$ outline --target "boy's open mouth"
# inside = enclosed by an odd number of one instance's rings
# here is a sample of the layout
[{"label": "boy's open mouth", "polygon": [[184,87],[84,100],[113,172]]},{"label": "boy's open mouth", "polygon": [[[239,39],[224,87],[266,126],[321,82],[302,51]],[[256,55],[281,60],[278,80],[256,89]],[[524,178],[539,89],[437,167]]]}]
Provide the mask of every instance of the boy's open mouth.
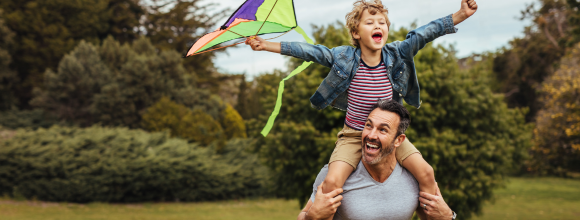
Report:
[{"label": "boy's open mouth", "polygon": [[373,40],[378,43],[382,42],[382,33],[378,32],[376,34],[375,32],[372,36]]}]

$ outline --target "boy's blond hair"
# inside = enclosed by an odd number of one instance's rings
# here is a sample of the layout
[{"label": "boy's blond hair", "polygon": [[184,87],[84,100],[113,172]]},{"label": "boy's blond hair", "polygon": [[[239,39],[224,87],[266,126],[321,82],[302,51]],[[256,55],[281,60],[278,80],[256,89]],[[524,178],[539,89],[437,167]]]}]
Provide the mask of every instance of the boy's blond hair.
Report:
[{"label": "boy's blond hair", "polygon": [[356,47],[360,47],[358,40],[353,37],[353,33],[358,33],[358,28],[362,14],[363,14],[364,10],[368,10],[371,15],[375,15],[377,13],[381,13],[385,16],[388,27],[390,28],[390,22],[388,16],[388,10],[385,8],[380,0],[371,0],[367,2],[366,0],[357,0],[354,4],[352,11],[348,13],[345,17],[346,21],[346,25],[349,30],[351,36],[350,43]]}]

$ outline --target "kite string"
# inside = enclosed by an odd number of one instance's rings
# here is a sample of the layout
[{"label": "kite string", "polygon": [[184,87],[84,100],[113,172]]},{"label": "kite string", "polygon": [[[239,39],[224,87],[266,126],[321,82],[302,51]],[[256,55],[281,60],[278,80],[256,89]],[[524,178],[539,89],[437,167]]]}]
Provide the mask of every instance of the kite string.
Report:
[{"label": "kite string", "polygon": [[261,29],[262,28],[269,17],[271,13],[276,5],[278,1],[279,0],[276,0],[276,1],[273,6],[269,13],[264,21],[256,34],[257,35],[258,35]]}]

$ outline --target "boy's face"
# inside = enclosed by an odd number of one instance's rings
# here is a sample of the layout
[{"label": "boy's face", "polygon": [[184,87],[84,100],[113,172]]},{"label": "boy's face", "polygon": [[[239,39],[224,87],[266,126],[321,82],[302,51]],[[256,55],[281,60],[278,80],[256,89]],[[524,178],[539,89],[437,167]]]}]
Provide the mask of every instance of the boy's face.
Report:
[{"label": "boy's face", "polygon": [[371,15],[368,10],[364,10],[362,14],[360,22],[358,28],[358,33],[353,33],[353,37],[359,41],[359,45],[363,48],[369,49],[374,51],[379,50],[384,46],[387,40],[388,36],[388,27],[387,23],[386,18],[382,13],[376,13],[375,15]]}]

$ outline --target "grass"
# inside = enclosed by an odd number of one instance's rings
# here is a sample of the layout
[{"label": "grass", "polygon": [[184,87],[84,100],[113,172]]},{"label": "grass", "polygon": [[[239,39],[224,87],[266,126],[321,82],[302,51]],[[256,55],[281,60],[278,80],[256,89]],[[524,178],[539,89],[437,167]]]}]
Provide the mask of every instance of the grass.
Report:
[{"label": "grass", "polygon": [[288,220],[295,219],[300,210],[297,201],[291,200],[274,199],[212,202],[190,203],[154,203],[132,204],[112,204],[94,203],[88,204],[52,203],[33,201],[17,201],[4,199],[0,201],[0,219],[5,220],[35,220],[39,219],[48,220],[99,220],[103,219],[112,220],[150,220],[157,219],[172,220],[183,219],[206,220],[257,220],[255,219]]},{"label": "grass", "polygon": [[[250,220],[276,220],[295,219],[300,210],[297,202],[293,200],[267,199],[195,203],[152,203],[130,204],[110,204],[96,203],[86,204],[54,203],[34,201],[18,201],[7,199],[0,199],[0,220],[34,220],[41,219],[46,220],[57,219],[61,220],[78,219],[94,220],[101,219],[122,220],[175,219],[217,220]],[[556,178],[512,178],[506,188],[495,190],[496,198],[494,202],[487,202],[484,206],[482,215],[474,217],[475,220],[500,219],[580,219],[580,180],[576,180]],[[462,213],[458,213],[460,219]]]},{"label": "grass", "polygon": [[495,201],[488,202],[484,205],[482,215],[472,218],[473,220],[502,219],[510,219],[514,220],[521,219],[580,219],[580,180],[576,179],[548,178],[511,178],[506,188],[495,190]]}]

